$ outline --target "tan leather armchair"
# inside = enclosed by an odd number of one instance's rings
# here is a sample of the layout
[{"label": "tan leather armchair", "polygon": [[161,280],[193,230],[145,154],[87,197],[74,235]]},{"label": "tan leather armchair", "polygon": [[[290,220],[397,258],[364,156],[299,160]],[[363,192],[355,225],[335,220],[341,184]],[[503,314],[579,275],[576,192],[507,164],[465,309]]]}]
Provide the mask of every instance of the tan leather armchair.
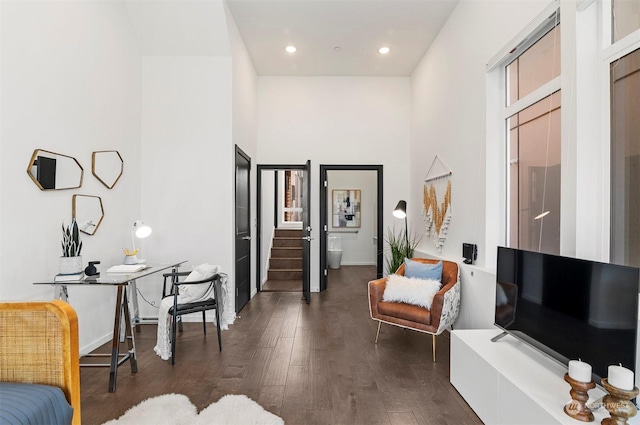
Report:
[{"label": "tan leather armchair", "polygon": [[[387,279],[386,277],[368,282],[370,317],[379,322],[375,341],[377,345],[381,324],[385,323],[421,332],[432,334],[432,353],[434,363],[436,359],[436,336],[452,325],[458,315],[460,302],[460,286],[458,265],[454,262],[443,261],[442,286],[435,296],[430,310],[422,307],[410,304],[382,301]],[[440,261],[422,258],[411,258],[415,261],[434,264]],[[403,263],[395,274],[404,275],[405,266]]]}]

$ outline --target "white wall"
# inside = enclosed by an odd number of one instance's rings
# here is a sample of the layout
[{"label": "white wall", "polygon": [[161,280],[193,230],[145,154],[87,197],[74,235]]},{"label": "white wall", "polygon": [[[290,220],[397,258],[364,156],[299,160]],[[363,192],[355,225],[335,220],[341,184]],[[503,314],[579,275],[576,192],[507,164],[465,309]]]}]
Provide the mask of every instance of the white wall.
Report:
[{"label": "white wall", "polygon": [[[486,253],[495,250],[495,246],[487,246],[486,241],[495,241],[497,237],[485,233],[485,222],[495,220],[485,214],[485,199],[495,199],[497,192],[502,193],[498,182],[485,183],[486,143],[486,64],[498,51],[530,22],[547,5],[549,1],[494,1],[482,2],[462,0],[454,11],[412,76],[412,109],[410,165],[411,173],[411,194],[408,200],[410,227],[424,230],[422,211],[423,181],[436,153],[451,169],[452,198],[451,205],[452,216],[447,237],[441,253],[437,252],[430,238],[424,237],[417,251],[417,256],[436,257],[460,263],[462,290],[460,315],[456,324],[456,328],[484,328],[492,326],[495,300],[495,257]],[[465,241],[478,244],[478,258],[474,267],[462,264],[462,245]]]},{"label": "white wall", "polygon": [[[486,64],[497,52],[532,20],[547,4],[548,0],[518,1],[490,1],[482,2],[462,0],[456,8],[412,76],[412,124],[410,160],[411,178],[411,195],[408,203],[410,224],[413,229],[424,228],[422,216],[422,201],[423,181],[436,153],[452,171],[452,195],[451,206],[452,216],[446,241],[439,256],[452,260],[462,261],[462,242],[476,243],[478,247],[477,265],[495,269],[492,257],[487,264],[485,239],[485,199],[501,189],[495,185],[485,185],[485,121]],[[429,238],[423,238],[419,250],[435,255],[437,251]]]},{"label": "white wall", "polygon": [[[53,287],[35,286],[33,282],[51,279],[58,271],[62,222],[70,223],[72,194],[100,196],[104,204],[105,218],[94,236],[82,234],[84,266],[90,260],[100,260],[103,265],[122,261],[122,248],[130,239],[129,227],[140,213],[140,104],[141,58],[126,10],[121,2],[103,1],[16,2],[4,1],[0,3],[1,16],[2,108],[0,187],[1,208],[0,275],[0,300],[36,300],[53,298]],[[115,295],[114,288],[84,288],[70,287],[70,301],[79,317],[81,351],[85,352],[99,344],[112,332]],[[25,172],[32,153],[36,147],[76,157],[84,169],[84,182],[80,189],[40,192]],[[119,150],[124,160],[124,174],[111,191],[91,175],[91,152],[97,150]]]},{"label": "white wall", "polygon": [[[126,2],[143,54],[142,86],[141,183],[141,218],[154,227],[153,235],[143,241],[141,256],[152,262],[189,261],[182,271],[205,262],[220,265],[230,278],[229,305],[234,306],[234,234],[232,225],[234,218],[234,148],[232,137],[232,59],[223,1],[182,1],[178,2],[150,1],[146,2]],[[154,276],[140,280],[138,287],[149,301],[157,304],[161,298],[160,278]],[[141,301],[140,308],[143,317],[157,317],[157,308]],[[233,317],[233,307],[224,311]]]},{"label": "white wall", "polygon": [[[234,152],[231,140],[231,59],[227,57],[152,56],[143,58],[142,99],[142,207],[141,218],[155,228],[153,234],[145,240],[141,254],[144,258],[162,263],[189,259],[188,268],[205,262],[220,265],[233,283],[234,257],[230,247],[233,242],[233,200]],[[147,279],[138,286],[148,299],[160,299],[156,276]],[[153,317],[154,311],[143,304],[145,315]]]},{"label": "white wall", "polygon": [[[384,220],[385,226],[393,220],[392,212],[398,199],[409,197],[409,171],[407,167],[410,141],[410,78],[370,77],[258,77],[258,149],[257,164],[303,164],[307,159],[311,159],[311,218],[312,232],[311,258],[318,258],[319,240],[319,164],[367,164],[384,166]],[[311,274],[311,291],[319,291],[318,261],[312,261]]]},{"label": "white wall", "polygon": [[[376,255],[377,245],[373,239],[377,234],[377,172],[368,170],[353,171],[341,170],[328,170],[327,175],[328,186],[327,191],[327,212],[329,235],[341,237],[342,251],[341,265],[375,265],[377,259]],[[361,190],[361,226],[357,228],[340,228],[332,226],[332,190],[341,190],[350,189]]]},{"label": "white wall", "polygon": [[[261,215],[260,219],[261,223],[261,238],[260,255],[261,285],[267,281],[271,247],[274,234],[275,204],[274,193],[276,182],[276,170],[263,170],[261,177]],[[282,176],[283,172],[279,170],[278,175]]]},{"label": "white wall", "polygon": [[[253,197],[250,202],[251,232],[253,237],[251,243],[251,252],[255,253],[257,248],[256,241],[256,217],[257,211],[255,198],[257,179],[256,171],[257,139],[257,102],[256,98],[257,82],[257,76],[249,55],[237,28],[236,24],[225,2],[225,11],[232,57],[232,135],[233,143],[241,148],[251,158],[250,183],[250,192]],[[255,262],[252,258],[251,265],[252,269],[250,274],[251,284],[251,297],[256,292]]]},{"label": "white wall", "polygon": [[[233,211],[232,68],[231,51],[222,1],[140,2],[104,1],[0,2],[2,25],[2,102],[1,233],[0,300],[51,299],[54,291],[48,286],[33,286],[32,282],[47,279],[57,273],[61,222],[71,220],[71,198],[74,193],[102,196],[106,216],[95,236],[83,236],[85,265],[90,260],[102,260],[102,270],[122,260],[122,248],[131,245],[130,226],[140,217],[155,228],[151,238],[139,242],[140,255],[152,263],[188,259],[192,265],[207,261],[222,265],[231,280],[230,296],[233,305]],[[115,291],[111,288],[70,288],[70,302],[79,314],[81,352],[88,352],[108,339],[112,331]],[[36,147],[75,156],[85,169],[82,189],[53,192],[38,191],[25,172],[31,154]],[[90,174],[91,151],[117,149],[124,157],[125,171],[114,190],[108,190]],[[159,302],[161,277],[142,280],[139,287],[152,302]],[[153,318],[158,311],[140,299],[141,315]],[[251,80],[251,70],[245,59],[240,68]],[[250,119],[241,119],[236,128],[245,128]],[[238,110],[251,105],[251,94]]]}]

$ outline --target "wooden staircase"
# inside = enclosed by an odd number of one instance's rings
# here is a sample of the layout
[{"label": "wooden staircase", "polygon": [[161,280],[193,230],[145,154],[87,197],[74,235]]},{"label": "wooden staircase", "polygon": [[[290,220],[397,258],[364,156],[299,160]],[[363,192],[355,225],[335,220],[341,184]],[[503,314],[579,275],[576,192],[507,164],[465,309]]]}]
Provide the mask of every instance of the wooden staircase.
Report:
[{"label": "wooden staircase", "polygon": [[290,229],[276,229],[272,243],[269,264],[268,275],[267,277],[268,281],[281,281],[302,280],[302,230]]}]

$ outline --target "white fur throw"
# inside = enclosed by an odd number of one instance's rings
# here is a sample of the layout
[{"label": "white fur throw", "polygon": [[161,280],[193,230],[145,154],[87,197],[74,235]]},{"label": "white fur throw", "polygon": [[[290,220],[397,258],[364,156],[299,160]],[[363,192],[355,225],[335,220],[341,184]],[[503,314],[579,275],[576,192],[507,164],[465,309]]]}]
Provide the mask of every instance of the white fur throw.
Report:
[{"label": "white fur throw", "polygon": [[[205,263],[194,268],[192,272],[188,275],[185,281],[194,281],[203,280],[209,278],[219,272],[221,279],[221,293],[218,294],[221,299],[219,304],[220,326],[221,330],[227,330],[229,324],[233,323],[235,316],[234,310],[230,304],[230,297],[228,297],[227,280],[227,276],[222,270],[221,266],[216,265],[212,265]],[[161,300],[158,313],[157,339],[157,343],[153,351],[164,360],[168,360],[171,356],[170,337],[170,317],[168,312],[173,306],[173,296],[168,296]],[[184,303],[207,299],[209,297],[213,296],[213,286],[209,283],[202,283],[204,284],[181,285],[179,290],[178,303]]]},{"label": "white fur throw", "polygon": [[383,295],[383,301],[394,302],[401,302],[420,306],[429,309],[431,308],[432,300],[441,287],[441,282],[436,280],[411,278],[391,273],[388,277]]}]

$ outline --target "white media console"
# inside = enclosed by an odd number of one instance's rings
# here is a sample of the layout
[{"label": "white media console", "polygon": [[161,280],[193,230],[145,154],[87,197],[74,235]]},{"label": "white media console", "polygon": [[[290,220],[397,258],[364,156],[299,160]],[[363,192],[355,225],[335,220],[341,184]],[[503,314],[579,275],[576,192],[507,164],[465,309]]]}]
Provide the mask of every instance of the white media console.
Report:
[{"label": "white media console", "polygon": [[[485,424],[516,425],[520,424],[535,425],[565,424],[572,425],[585,424],[564,414],[563,408],[570,400],[570,386],[564,379],[567,368],[549,357],[510,335],[505,336],[493,343],[490,339],[500,334],[500,330],[496,328],[487,330],[454,330],[451,334],[451,345],[450,380],[452,384]],[[603,407],[594,411],[595,421],[590,423],[599,425],[602,419],[608,417],[608,412]],[[606,395],[601,386],[589,391],[590,403]],[[632,424],[640,424],[640,416],[635,416],[628,422]]]}]

